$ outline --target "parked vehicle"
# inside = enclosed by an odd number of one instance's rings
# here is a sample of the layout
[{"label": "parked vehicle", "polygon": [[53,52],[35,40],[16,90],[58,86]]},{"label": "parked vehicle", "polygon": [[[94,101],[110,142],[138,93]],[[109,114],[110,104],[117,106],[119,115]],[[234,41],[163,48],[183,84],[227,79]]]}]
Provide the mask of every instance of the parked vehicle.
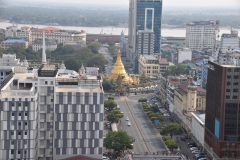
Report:
[{"label": "parked vehicle", "polygon": [[129,126],[131,126],[131,123],[129,122],[126,124]]},{"label": "parked vehicle", "polygon": [[130,118],[126,117],[126,121],[129,121],[129,119]]},{"label": "parked vehicle", "polygon": [[195,154],[199,154],[201,152],[198,150],[193,150],[192,153]]},{"label": "parked vehicle", "polygon": [[201,158],[198,160],[208,160],[205,158]]},{"label": "parked vehicle", "polygon": [[182,141],[186,141],[185,137],[181,136],[180,138]]},{"label": "parked vehicle", "polygon": [[198,150],[198,148],[196,147],[191,147],[190,149],[191,151]]},{"label": "parked vehicle", "polygon": [[195,158],[199,160],[201,158],[205,158],[205,155],[200,155],[198,154],[194,157],[197,157]]}]

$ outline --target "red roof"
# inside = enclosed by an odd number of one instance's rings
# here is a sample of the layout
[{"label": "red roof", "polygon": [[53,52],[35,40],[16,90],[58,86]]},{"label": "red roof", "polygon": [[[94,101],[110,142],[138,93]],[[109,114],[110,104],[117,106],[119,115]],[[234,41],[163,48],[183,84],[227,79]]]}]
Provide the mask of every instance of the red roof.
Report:
[{"label": "red roof", "polygon": [[61,30],[61,29],[54,27],[48,26],[50,27],[45,27],[37,30],[37,31],[41,32],[45,31],[44,32],[56,31]]},{"label": "red roof", "polygon": [[161,58],[163,59],[159,59],[159,64],[168,64],[168,60],[165,58]]}]

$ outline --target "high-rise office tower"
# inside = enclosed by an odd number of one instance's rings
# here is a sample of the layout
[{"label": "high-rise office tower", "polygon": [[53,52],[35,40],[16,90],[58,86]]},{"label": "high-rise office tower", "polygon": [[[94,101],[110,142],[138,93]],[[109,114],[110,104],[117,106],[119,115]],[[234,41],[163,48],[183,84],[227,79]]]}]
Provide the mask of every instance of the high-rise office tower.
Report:
[{"label": "high-rise office tower", "polygon": [[240,151],[239,153],[240,145],[240,91],[240,58],[240,54],[238,54],[238,64],[233,65],[229,62],[228,64],[222,64],[211,62],[209,61],[208,77],[207,82],[206,108],[205,131],[205,148],[213,155],[214,159],[227,158],[233,158],[240,159]]},{"label": "high-rise office tower", "polygon": [[138,42],[137,37],[138,31],[143,30],[149,30],[153,32],[154,36],[154,53],[160,53],[161,35],[161,27],[162,7],[162,0],[130,0],[129,3],[129,28],[128,37],[129,47],[133,49],[133,52],[137,53],[137,46]]}]

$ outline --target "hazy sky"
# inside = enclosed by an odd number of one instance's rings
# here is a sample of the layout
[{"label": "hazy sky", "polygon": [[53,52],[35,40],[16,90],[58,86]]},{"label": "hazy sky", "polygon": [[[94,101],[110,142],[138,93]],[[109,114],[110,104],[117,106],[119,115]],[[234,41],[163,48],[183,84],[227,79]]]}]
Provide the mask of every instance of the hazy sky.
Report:
[{"label": "hazy sky", "polygon": [[[240,0],[163,0],[163,5],[166,6],[217,6],[240,6]],[[115,4],[128,5],[129,1],[130,0],[49,0],[42,0],[41,1],[57,2],[61,2],[59,1],[66,2],[72,2],[83,3],[100,4]],[[32,1],[40,1],[40,0],[31,0]]]}]

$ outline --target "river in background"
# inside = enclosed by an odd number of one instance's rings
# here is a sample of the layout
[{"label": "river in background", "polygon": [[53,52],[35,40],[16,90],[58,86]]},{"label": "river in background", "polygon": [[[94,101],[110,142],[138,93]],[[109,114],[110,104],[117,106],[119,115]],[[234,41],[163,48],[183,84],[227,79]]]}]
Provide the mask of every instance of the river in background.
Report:
[{"label": "river in background", "polygon": [[[126,28],[121,28],[108,26],[102,27],[86,27],[68,26],[53,26],[55,27],[67,30],[79,30],[77,31],[83,30],[90,34],[98,34],[102,33],[103,34],[107,34],[120,35],[123,30],[124,32],[125,33],[123,34],[128,35],[128,29]],[[166,28],[162,28],[162,37],[185,37],[186,31],[186,29],[184,28],[172,28],[174,29]],[[46,25],[30,24],[18,24],[18,28],[25,26],[37,28],[41,28],[46,27]],[[4,22],[0,22],[0,28],[5,29],[7,27],[12,25],[12,23]],[[223,33],[230,33],[230,28],[220,28],[220,35]],[[238,30],[240,33],[240,29],[235,29]]]}]

